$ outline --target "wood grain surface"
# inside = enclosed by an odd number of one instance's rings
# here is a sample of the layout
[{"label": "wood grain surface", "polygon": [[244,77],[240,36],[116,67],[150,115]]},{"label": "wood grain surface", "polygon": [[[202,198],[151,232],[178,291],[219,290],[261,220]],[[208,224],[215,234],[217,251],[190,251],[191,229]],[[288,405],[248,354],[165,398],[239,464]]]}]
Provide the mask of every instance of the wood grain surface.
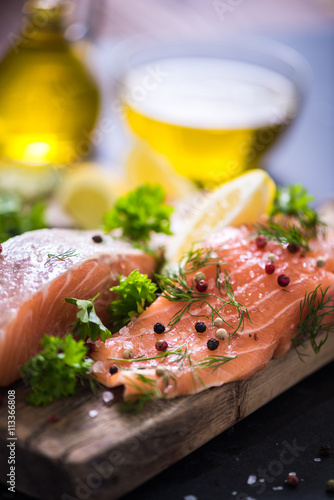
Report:
[{"label": "wood grain surface", "polygon": [[[113,500],[133,489],[191,452],[274,398],[287,389],[334,359],[334,336],[331,336],[319,354],[315,355],[308,344],[305,350],[305,362],[300,361],[295,350],[291,350],[285,357],[271,361],[265,369],[248,380],[231,383],[191,396],[181,397],[174,400],[149,402],[140,415],[120,414],[119,403],[122,398],[121,389],[115,391],[115,400],[108,405],[83,388],[77,396],[55,402],[47,408],[35,408],[24,403],[28,390],[21,381],[10,387],[16,391],[16,488],[42,500],[53,499],[66,500],[96,498],[100,500]],[[0,442],[1,450],[0,461],[1,481],[6,482],[8,469],[6,447],[8,442],[6,398],[7,390],[3,390],[4,401],[0,415]],[[60,417],[59,421],[51,424],[47,419],[54,414]],[[88,415],[93,408],[99,413],[94,419]]]}]

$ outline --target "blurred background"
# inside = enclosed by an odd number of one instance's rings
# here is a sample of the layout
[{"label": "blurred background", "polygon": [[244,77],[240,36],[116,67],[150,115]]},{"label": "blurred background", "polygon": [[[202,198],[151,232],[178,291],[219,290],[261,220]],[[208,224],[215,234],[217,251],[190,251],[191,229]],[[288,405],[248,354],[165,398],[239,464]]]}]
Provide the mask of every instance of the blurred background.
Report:
[{"label": "blurred background", "polygon": [[[165,186],[169,197],[174,200],[199,186],[211,188],[215,180],[219,183],[240,172],[239,168],[227,170],[222,177],[211,173],[210,180],[197,178],[194,170],[204,170],[209,161],[204,155],[200,165],[170,169],[173,157],[183,158],[183,166],[187,165],[187,157],[182,148],[187,140],[193,149],[200,143],[204,152],[196,148],[195,155],[200,155],[223,143],[221,137],[205,139],[204,135],[197,136],[188,125],[187,131],[163,127],[154,114],[148,120],[139,105],[132,108],[130,100],[124,104],[129,86],[134,86],[141,72],[125,81],[124,74],[132,64],[131,55],[145,51],[145,47],[158,47],[161,41],[193,44],[207,42],[218,45],[229,35],[238,41],[247,40],[249,35],[266,37],[257,45],[270,51],[271,41],[283,43],[302,55],[311,69],[311,78],[305,66],[299,75],[298,90],[302,105],[284,120],[252,132],[252,147],[254,152],[254,137],[259,133],[273,136],[260,154],[260,165],[266,168],[278,184],[302,182],[315,196],[318,203],[332,198],[334,193],[334,0],[163,0],[120,1],[116,0],[34,1],[13,0],[0,3],[0,193],[14,193],[26,203],[47,198],[48,220],[59,225],[95,227],[101,223],[102,214],[129,188],[149,180],[161,182]],[[153,80],[163,79],[156,67],[150,69]],[[292,124],[281,138],[281,131],[291,120]],[[247,168],[258,165],[247,160]],[[170,107],[163,93],[165,108]],[[23,201],[16,201],[16,212]],[[259,105],[264,100],[259,93]],[[235,139],[228,136],[227,143]]]}]

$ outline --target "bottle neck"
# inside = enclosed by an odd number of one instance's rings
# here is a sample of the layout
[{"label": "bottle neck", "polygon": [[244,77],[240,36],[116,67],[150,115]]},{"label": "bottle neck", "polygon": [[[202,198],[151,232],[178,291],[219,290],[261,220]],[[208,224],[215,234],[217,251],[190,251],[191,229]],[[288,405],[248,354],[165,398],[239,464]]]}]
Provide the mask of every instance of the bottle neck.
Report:
[{"label": "bottle neck", "polygon": [[59,1],[39,0],[30,0],[25,3],[23,10],[25,14],[21,27],[22,35],[29,40],[29,45],[33,45],[37,42],[48,42],[46,41],[61,43],[67,45],[64,35],[66,26],[65,22],[66,18],[64,10],[64,3]]}]

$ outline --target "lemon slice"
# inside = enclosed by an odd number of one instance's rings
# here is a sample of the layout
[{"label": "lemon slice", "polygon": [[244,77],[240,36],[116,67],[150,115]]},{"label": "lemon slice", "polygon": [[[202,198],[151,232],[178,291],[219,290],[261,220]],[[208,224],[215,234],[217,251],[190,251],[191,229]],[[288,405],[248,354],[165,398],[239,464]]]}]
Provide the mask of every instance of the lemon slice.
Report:
[{"label": "lemon slice", "polygon": [[167,199],[172,200],[179,199],[196,190],[195,185],[188,179],[176,173],[168,164],[164,157],[157,153],[144,143],[137,143],[129,155],[126,161],[125,168],[128,185],[132,189],[146,183],[157,183],[162,185],[166,193]]},{"label": "lemon slice", "polygon": [[167,261],[171,263],[178,262],[184,253],[190,249],[194,243],[202,241],[206,239],[213,233],[217,232],[227,225],[239,225],[249,223],[255,223],[261,216],[267,212],[274,199],[275,191],[275,183],[265,171],[257,169],[248,172],[224,184],[215,190],[207,194],[200,204],[195,213],[192,214],[186,223],[182,225],[175,235],[167,250]]},{"label": "lemon slice", "polygon": [[101,226],[104,216],[108,210],[112,208],[116,200],[127,191],[126,182],[119,176],[113,175],[102,170],[98,164],[87,163],[76,167],[65,175],[58,193],[57,199],[60,206],[73,220],[80,228],[87,229],[95,229]]}]

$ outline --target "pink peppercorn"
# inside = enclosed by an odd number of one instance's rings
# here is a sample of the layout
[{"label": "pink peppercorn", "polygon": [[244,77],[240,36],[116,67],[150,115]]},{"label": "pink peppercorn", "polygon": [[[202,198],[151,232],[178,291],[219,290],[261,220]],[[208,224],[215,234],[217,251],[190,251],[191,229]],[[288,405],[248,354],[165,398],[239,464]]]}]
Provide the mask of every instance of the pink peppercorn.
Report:
[{"label": "pink peppercorn", "polygon": [[300,250],[300,246],[296,244],[293,243],[289,243],[287,247],[288,251],[291,253],[296,253]]},{"label": "pink peppercorn", "polygon": [[286,479],[286,483],[291,487],[296,487],[298,485],[299,481],[298,477],[297,476],[293,474],[289,474]]},{"label": "pink peppercorn", "polygon": [[166,341],[160,340],[156,342],[155,347],[158,351],[166,351],[168,347],[168,343]]},{"label": "pink peppercorn", "polygon": [[256,245],[258,249],[262,249],[266,247],[267,243],[267,239],[263,236],[258,236],[255,241]]},{"label": "pink peppercorn", "polygon": [[284,287],[288,286],[290,282],[290,278],[287,276],[283,274],[281,274],[280,276],[279,274],[277,281],[279,286]]},{"label": "pink peppercorn", "polygon": [[196,288],[198,292],[206,292],[206,291],[208,287],[208,286],[207,282],[205,280],[201,280],[196,284]]},{"label": "pink peppercorn", "polygon": [[270,263],[267,263],[265,266],[265,272],[268,274],[273,274],[275,270],[275,268],[274,264]]},{"label": "pink peppercorn", "polygon": [[48,418],[49,423],[55,423],[60,420],[60,417],[58,415],[54,414],[52,414],[49,418],[49,420]]},{"label": "pink peppercorn", "polygon": [[2,253],[3,249],[2,245],[0,243],[0,255]]}]

